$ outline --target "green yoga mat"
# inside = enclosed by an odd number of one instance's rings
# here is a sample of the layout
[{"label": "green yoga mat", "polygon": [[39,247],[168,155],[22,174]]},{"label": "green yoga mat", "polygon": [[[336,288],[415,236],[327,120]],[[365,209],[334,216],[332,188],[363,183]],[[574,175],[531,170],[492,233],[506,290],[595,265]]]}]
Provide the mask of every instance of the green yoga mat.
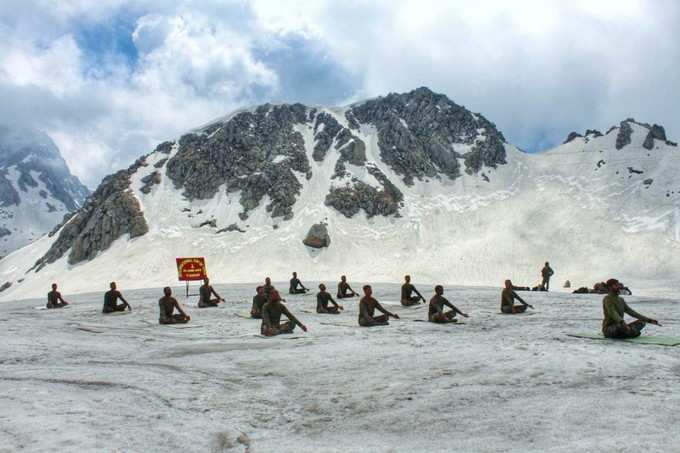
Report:
[{"label": "green yoga mat", "polygon": [[580,333],[578,334],[568,334],[568,336],[579,338],[582,338],[598,340],[604,340],[616,342],[617,341],[623,341],[632,343],[657,345],[668,346],[680,346],[680,337],[642,335],[636,338],[616,339],[605,338],[603,335],[598,333],[594,334],[590,333]]}]

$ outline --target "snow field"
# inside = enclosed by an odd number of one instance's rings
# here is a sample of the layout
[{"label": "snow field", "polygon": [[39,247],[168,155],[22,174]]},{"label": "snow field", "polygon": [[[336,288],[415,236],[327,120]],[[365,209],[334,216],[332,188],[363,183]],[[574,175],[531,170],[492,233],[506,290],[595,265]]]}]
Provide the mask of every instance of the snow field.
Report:
[{"label": "snow field", "polygon": [[[470,316],[462,326],[441,326],[411,321],[426,318],[425,306],[410,309],[389,305],[403,317],[387,327],[370,329],[320,324],[328,322],[356,325],[357,299],[339,301],[346,311],[338,316],[305,313],[315,307],[315,296],[287,296],[288,306],[310,329],[297,338],[258,338],[259,322],[234,316],[250,307],[254,284],[215,287],[229,301],[224,308],[197,310],[195,297],[187,301],[192,320],[188,328],[157,326],[159,289],[121,290],[134,308],[132,314],[109,316],[100,314],[103,293],[63,296],[74,304],[66,310],[36,311],[32,306],[43,305],[44,299],[8,302],[0,305],[4,327],[0,332],[0,423],[1,451],[111,451],[144,452],[168,451],[283,452],[464,452],[680,451],[680,417],[677,412],[680,357],[676,348],[569,338],[567,333],[599,330],[601,318],[601,296],[554,293],[521,293],[537,310],[532,316],[498,316],[500,288],[449,287],[444,295]],[[627,297],[627,301],[641,313],[658,318],[664,327],[649,326],[647,334],[680,335],[680,319],[675,315],[677,299]],[[397,303],[399,285],[374,284],[375,293],[380,301]],[[425,297],[431,297],[431,286],[414,281]],[[356,290],[362,285],[359,280],[349,280]],[[183,294],[183,288],[175,288],[176,297]],[[335,281],[325,282],[334,291]]]}]

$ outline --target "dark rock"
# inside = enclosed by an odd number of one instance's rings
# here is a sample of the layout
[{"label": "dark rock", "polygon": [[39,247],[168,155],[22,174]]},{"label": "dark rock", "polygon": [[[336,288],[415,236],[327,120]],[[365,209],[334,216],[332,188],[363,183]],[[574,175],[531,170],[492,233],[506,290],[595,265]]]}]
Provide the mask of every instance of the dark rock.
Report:
[{"label": "dark rock", "polygon": [[621,121],[619,131],[617,135],[616,142],[616,149],[619,150],[625,146],[631,143],[631,138],[633,130],[630,124],[631,120]]},{"label": "dark rock", "polygon": [[10,282],[5,282],[4,284],[0,286],[0,292],[2,292],[6,290],[12,286],[12,283]]},{"label": "dark rock", "polygon": [[655,124],[650,128],[650,133],[653,138],[656,139],[666,142],[667,140],[665,130],[662,126]]},{"label": "dark rock", "polygon": [[569,143],[570,142],[579,137],[582,137],[582,135],[576,132],[571,132],[564,141],[563,144]]},{"label": "dark rock", "polygon": [[48,210],[48,212],[56,212],[57,210],[57,208],[55,206],[48,202],[46,202],[46,206]]},{"label": "dark rock", "polygon": [[[491,167],[505,163],[504,137],[496,129],[495,125],[478,114],[473,114],[463,107],[459,106],[448,99],[444,95],[436,94],[426,88],[420,88],[405,94],[394,94],[360,103],[351,107],[351,116],[362,123],[374,125],[377,129],[381,159],[397,173],[402,175],[405,183],[411,185],[415,178],[421,179],[435,176],[442,173],[453,179],[460,175],[459,157],[463,157],[467,173],[476,173],[485,165]],[[455,144],[470,145],[470,151],[461,156],[452,149]]]},{"label": "dark rock", "polygon": [[226,232],[231,232],[236,231],[241,233],[245,233],[246,231],[242,229],[235,223],[234,223],[230,225],[215,232],[218,234]]},{"label": "dark rock", "polygon": [[212,228],[216,228],[217,227],[217,223],[216,219],[212,219],[204,221],[198,225],[199,228],[204,226],[208,226]]},{"label": "dark rock", "polygon": [[588,129],[587,131],[586,129],[585,136],[587,136],[600,137],[603,135],[599,130],[595,129]]},{"label": "dark rock", "polygon": [[630,167],[627,167],[629,174],[642,174],[645,173],[641,170],[639,170],[629,166]]},{"label": "dark rock", "polygon": [[157,146],[154,151],[155,152],[159,152],[165,154],[170,154],[175,143],[170,141],[165,141]]},{"label": "dark rock", "polygon": [[325,223],[318,223],[313,225],[302,242],[306,246],[319,249],[330,246],[331,240]]},{"label": "dark rock", "polygon": [[155,169],[156,168],[160,168],[163,167],[168,160],[168,158],[163,158],[154,164]]},{"label": "dark rock", "polygon": [[117,239],[126,234],[133,238],[143,235],[148,232],[148,227],[139,203],[130,188],[130,175],[145,164],[143,158],[137,161],[127,169],[106,177],[97,189],[87,200],[84,206],[63,225],[58,237],[46,254],[37,261],[32,269],[40,270],[46,265],[58,260],[69,250],[68,263],[73,264],[93,258],[99,252],[107,249]]},{"label": "dark rock", "polygon": [[44,199],[46,199],[48,196],[47,192],[43,190],[40,190],[39,192],[39,196]]},{"label": "dark rock", "polygon": [[19,195],[10,181],[6,179],[7,171],[4,169],[0,169],[0,207],[7,207],[13,205],[18,205],[21,201]]},{"label": "dark rock", "polygon": [[[302,188],[293,171],[311,176],[311,171],[306,154],[302,135],[293,129],[295,124],[304,124],[307,118],[305,106],[298,104],[273,106],[266,104],[250,112],[242,112],[234,116],[210,136],[202,134],[187,134],[180,139],[178,152],[166,164],[167,174],[178,188],[184,188],[184,194],[189,200],[212,198],[222,184],[226,184],[228,192],[241,191],[240,202],[244,210],[238,215],[242,219],[248,218],[249,212],[257,207],[264,196],[269,196],[271,203],[265,207],[272,217],[292,218],[292,207]],[[286,156],[285,160],[273,162],[279,156]]]},{"label": "dark rock", "polygon": [[0,227],[0,238],[5,237],[3,236],[8,236],[12,234],[10,230],[4,227]]},{"label": "dark rock", "polygon": [[643,185],[644,184],[648,187],[652,185],[654,180],[652,178],[648,178],[643,181]]},{"label": "dark rock", "polygon": [[646,135],[646,137],[643,143],[643,147],[646,149],[651,150],[654,148],[654,137],[651,131]]},{"label": "dark rock", "polygon": [[141,179],[143,186],[139,189],[142,193],[146,194],[150,193],[154,185],[160,184],[161,180],[161,175],[158,171],[154,171]]},{"label": "dark rock", "polygon": [[316,142],[312,156],[315,161],[323,161],[327,153],[330,148],[335,137],[341,131],[342,127],[332,116],[327,113],[324,112],[317,114],[314,126],[314,130]]}]

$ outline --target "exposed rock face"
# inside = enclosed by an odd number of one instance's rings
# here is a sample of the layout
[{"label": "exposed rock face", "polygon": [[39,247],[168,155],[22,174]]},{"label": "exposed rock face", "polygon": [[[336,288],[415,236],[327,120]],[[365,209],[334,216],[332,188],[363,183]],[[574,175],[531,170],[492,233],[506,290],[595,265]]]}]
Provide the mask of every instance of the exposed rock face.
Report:
[{"label": "exposed rock face", "polygon": [[646,149],[651,150],[654,148],[654,137],[650,131],[647,135],[643,143],[643,147]]},{"label": "exposed rock face", "polygon": [[89,194],[89,190],[74,176],[70,172],[53,141],[45,134],[39,131],[10,129],[0,125],[0,206],[16,205],[20,204],[20,196],[7,179],[7,169],[11,167],[17,171],[19,175],[17,182],[21,191],[25,191],[29,187],[38,187],[38,182],[34,179],[34,175],[45,185],[46,189],[53,197],[62,202],[68,210],[73,210],[83,203],[85,199]]},{"label": "exposed rock face", "polygon": [[138,201],[130,189],[130,175],[144,164],[142,158],[128,169],[120,171],[105,178],[97,189],[88,199],[86,203],[62,228],[57,239],[45,255],[37,261],[34,267],[39,271],[42,267],[59,259],[69,250],[68,262],[72,264],[91,259],[99,252],[105,250],[117,239],[128,233],[132,239],[148,232],[148,227]]},{"label": "exposed rock face", "polygon": [[236,231],[241,233],[245,233],[246,231],[242,229],[235,223],[232,224],[224,228],[220,229],[216,231],[216,234],[218,234],[226,232],[232,232]]},{"label": "exposed rock face", "polygon": [[579,137],[582,137],[582,135],[576,132],[574,132],[572,131],[567,137],[564,141],[563,144],[569,143]]},{"label": "exposed rock face", "polygon": [[331,241],[326,225],[323,223],[313,224],[302,243],[306,246],[319,249],[330,246]]},{"label": "exposed rock face", "polygon": [[157,170],[144,177],[140,179],[143,184],[139,191],[146,194],[150,193],[153,186],[161,183],[161,175]]},{"label": "exposed rock face", "polygon": [[199,133],[185,135],[180,139],[177,153],[167,162],[167,173],[178,188],[184,188],[184,195],[190,199],[204,199],[213,197],[221,185],[226,185],[227,192],[241,191],[242,219],[248,218],[248,212],[257,207],[266,194],[272,200],[266,207],[273,217],[292,218],[292,207],[301,189],[301,185],[293,172],[297,171],[309,178],[311,174],[302,135],[294,129],[294,125],[306,122],[306,108],[299,104],[275,106],[266,104],[251,112],[240,113],[207,134],[205,130]]},{"label": "exposed rock face", "polygon": [[434,93],[425,87],[405,94],[394,94],[357,104],[351,108],[351,117],[364,124],[373,125],[377,127],[381,159],[402,176],[405,183],[411,185],[415,178],[421,179],[438,176],[441,172],[453,179],[460,175],[460,165],[457,158],[464,158],[467,173],[476,173],[484,166],[495,167],[506,162],[504,138],[494,125],[479,114],[475,114],[449,100],[446,96]]},{"label": "exposed rock face", "polygon": [[11,234],[11,232],[9,229],[2,227],[0,227],[0,238]]},{"label": "exposed rock face", "polygon": [[354,178],[343,187],[333,187],[325,199],[325,204],[334,208],[350,219],[361,210],[364,210],[369,218],[378,215],[388,216],[398,214],[399,204],[403,199],[403,195],[399,189],[391,183],[383,173],[376,167],[369,164],[367,168],[372,175],[382,184],[384,189],[380,190],[359,180]]},{"label": "exposed rock face", "polygon": [[625,121],[621,122],[618,134],[616,140],[616,149],[619,150],[625,146],[631,143],[631,138],[633,130],[629,123],[629,119]]}]

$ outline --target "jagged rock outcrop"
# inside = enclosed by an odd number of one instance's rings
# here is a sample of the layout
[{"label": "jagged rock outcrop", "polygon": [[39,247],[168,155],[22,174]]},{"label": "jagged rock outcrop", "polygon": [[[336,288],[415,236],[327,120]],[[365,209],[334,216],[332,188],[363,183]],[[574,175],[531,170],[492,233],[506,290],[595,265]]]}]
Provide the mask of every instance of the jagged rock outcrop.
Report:
[{"label": "jagged rock outcrop", "polygon": [[629,120],[620,122],[620,125],[616,140],[616,149],[619,150],[631,143],[631,138],[633,130],[629,123],[633,120]]},{"label": "jagged rock outcrop", "polygon": [[161,180],[161,175],[158,171],[154,171],[141,179],[143,186],[139,189],[142,193],[146,194],[150,193],[154,185],[160,184]]},{"label": "jagged rock outcrop", "polygon": [[325,204],[334,208],[350,219],[360,211],[364,210],[368,218],[379,215],[385,216],[398,215],[400,203],[403,199],[403,195],[399,189],[391,183],[383,173],[376,166],[367,166],[371,174],[382,184],[383,188],[378,189],[355,178],[342,187],[332,187],[325,199]]},{"label": "jagged rock outcrop", "polygon": [[577,138],[582,137],[582,135],[576,132],[572,131],[563,142],[563,144],[569,143]]},{"label": "jagged rock outcrop", "polygon": [[459,158],[463,158],[467,173],[476,173],[484,166],[495,167],[506,162],[504,138],[494,125],[481,115],[473,113],[449,100],[446,96],[434,93],[426,88],[420,88],[409,93],[393,94],[353,105],[348,118],[377,127],[381,159],[386,163],[410,185],[417,179],[435,177],[442,173],[453,179],[460,175]]},{"label": "jagged rock outcrop", "polygon": [[232,232],[237,231],[235,232],[245,233],[246,231],[242,229],[235,223],[233,223],[226,227],[218,230],[217,229],[216,234],[218,234],[226,232]]},{"label": "jagged rock outcrop", "polygon": [[166,163],[167,174],[178,188],[183,188],[185,196],[190,199],[205,199],[213,197],[223,184],[228,192],[241,191],[242,219],[247,218],[250,211],[258,206],[266,194],[271,202],[265,207],[272,217],[292,218],[292,208],[302,186],[293,172],[298,172],[309,178],[311,174],[310,166],[305,152],[303,136],[293,127],[306,121],[306,108],[300,104],[274,106],[266,104],[251,112],[247,111],[237,114],[228,121],[211,130],[209,134],[205,131],[185,135],[179,140],[177,153]]},{"label": "jagged rock outcrop", "polygon": [[70,250],[67,261],[72,264],[91,259],[99,252],[105,250],[117,239],[126,234],[133,238],[143,235],[148,232],[148,226],[138,201],[130,188],[130,175],[144,164],[143,157],[126,170],[120,171],[105,178],[97,189],[88,199],[86,203],[76,214],[71,217],[61,229],[58,237],[45,255],[36,262],[33,268],[37,272],[45,266],[63,257],[66,252]]},{"label": "jagged rock outcrop", "polygon": [[331,240],[325,223],[319,223],[312,226],[303,240],[303,244],[309,247],[318,249],[328,247],[330,246]]}]

